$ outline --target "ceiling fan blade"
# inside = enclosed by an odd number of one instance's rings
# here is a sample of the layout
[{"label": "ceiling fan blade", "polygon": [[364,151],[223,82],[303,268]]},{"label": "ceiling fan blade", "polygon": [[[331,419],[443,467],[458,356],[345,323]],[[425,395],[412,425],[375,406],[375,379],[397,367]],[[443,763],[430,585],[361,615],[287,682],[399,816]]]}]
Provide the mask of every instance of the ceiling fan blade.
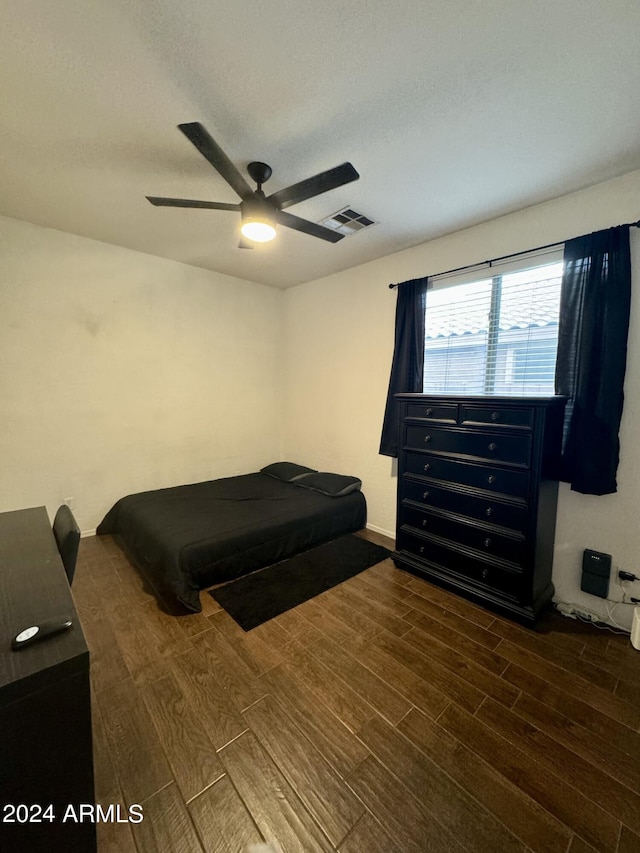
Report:
[{"label": "ceiling fan blade", "polygon": [[277,216],[278,223],[293,229],[330,242],[335,243],[343,239],[345,235],[333,231],[316,223],[301,218],[283,211],[278,211]]},{"label": "ceiling fan blade", "polygon": [[179,124],[178,127],[183,133],[235,191],[243,199],[254,196],[254,192],[242,175],[220,147],[201,124],[197,122]]},{"label": "ceiling fan blade", "polygon": [[148,201],[152,204],[156,206],[178,207],[185,208],[198,208],[224,210],[231,210],[236,211],[240,210],[240,204],[235,204],[221,203],[195,200],[158,197],[153,197],[147,196]]},{"label": "ceiling fan blade", "polygon": [[347,162],[276,192],[269,196],[269,200],[277,204],[279,208],[283,209],[358,179],[359,174],[351,163]]}]

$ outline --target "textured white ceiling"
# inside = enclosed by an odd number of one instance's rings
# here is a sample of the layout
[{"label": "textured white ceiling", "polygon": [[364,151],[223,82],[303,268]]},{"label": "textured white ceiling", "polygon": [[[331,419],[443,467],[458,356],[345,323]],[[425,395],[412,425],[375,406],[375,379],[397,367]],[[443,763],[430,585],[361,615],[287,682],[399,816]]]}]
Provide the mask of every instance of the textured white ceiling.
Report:
[{"label": "textured white ceiling", "polygon": [[[2,0],[0,7],[0,214],[279,287],[287,287],[344,269],[470,225],[640,168],[640,2],[631,0],[323,0]],[[238,216],[232,212],[154,208],[145,199],[146,194],[236,202],[236,195],[176,128],[177,123],[201,121],[240,169],[256,158],[274,167],[268,193],[350,159],[361,174],[359,181],[289,209],[292,213],[316,221],[349,204],[380,223],[335,245],[280,227],[277,240],[251,252],[237,249]]]}]

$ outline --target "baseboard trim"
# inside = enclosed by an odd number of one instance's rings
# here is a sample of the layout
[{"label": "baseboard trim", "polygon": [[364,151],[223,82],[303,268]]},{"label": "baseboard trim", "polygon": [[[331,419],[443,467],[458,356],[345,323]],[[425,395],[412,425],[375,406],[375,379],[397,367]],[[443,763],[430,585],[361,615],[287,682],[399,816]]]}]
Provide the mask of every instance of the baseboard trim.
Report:
[{"label": "baseboard trim", "polygon": [[395,540],[395,531],[389,531],[383,528],[368,523],[365,528],[367,529],[385,536],[391,539]]}]

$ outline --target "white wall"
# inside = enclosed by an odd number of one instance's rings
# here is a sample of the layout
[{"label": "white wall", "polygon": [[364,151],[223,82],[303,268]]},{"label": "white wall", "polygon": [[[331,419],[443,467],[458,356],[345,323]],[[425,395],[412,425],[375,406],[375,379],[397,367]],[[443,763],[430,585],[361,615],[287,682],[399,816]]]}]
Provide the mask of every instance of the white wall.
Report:
[{"label": "white wall", "polygon": [[[538,246],[638,219],[640,215],[640,171],[597,186],[527,209],[285,292],[284,457],[314,467],[361,476],[368,503],[369,527],[394,536],[396,475],[395,460],[377,455],[394,339],[395,294],[386,285]],[[561,485],[553,576],[558,600],[575,603],[609,620],[604,602],[579,590],[581,557],[584,547],[613,554],[614,565],[640,574],[640,469],[638,427],[640,412],[640,300],[633,296],[624,416],[621,431],[622,450],[618,494],[604,497],[588,497],[574,493],[565,485]],[[640,234],[632,228],[634,275],[640,282]],[[621,622],[628,625],[630,607],[621,606],[612,615]],[[621,588],[612,583],[610,597],[620,599]],[[634,593],[640,598],[640,582]]]},{"label": "white wall", "polygon": [[281,458],[281,291],[15,220],[0,217],[0,511],[45,504],[51,517],[64,498],[73,497],[79,524],[84,531],[92,530],[116,498],[131,492],[247,472]]}]

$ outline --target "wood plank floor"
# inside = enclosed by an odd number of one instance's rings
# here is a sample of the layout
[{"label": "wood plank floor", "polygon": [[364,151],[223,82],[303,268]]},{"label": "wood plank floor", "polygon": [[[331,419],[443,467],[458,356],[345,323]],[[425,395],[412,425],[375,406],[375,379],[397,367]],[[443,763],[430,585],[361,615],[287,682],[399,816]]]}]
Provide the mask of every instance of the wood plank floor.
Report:
[{"label": "wood plank floor", "polygon": [[[253,843],[268,842],[281,853],[424,853],[430,851],[571,853],[640,851],[640,656],[626,637],[549,613],[534,633],[397,569],[390,559],[247,634],[204,592],[202,614],[177,617],[163,612],[146,583],[110,537],[82,539],[73,593],[91,652],[96,795],[102,806],[143,804],[143,823],[99,824],[99,853],[243,853]],[[392,548],[390,540],[365,532],[364,536]]]}]

